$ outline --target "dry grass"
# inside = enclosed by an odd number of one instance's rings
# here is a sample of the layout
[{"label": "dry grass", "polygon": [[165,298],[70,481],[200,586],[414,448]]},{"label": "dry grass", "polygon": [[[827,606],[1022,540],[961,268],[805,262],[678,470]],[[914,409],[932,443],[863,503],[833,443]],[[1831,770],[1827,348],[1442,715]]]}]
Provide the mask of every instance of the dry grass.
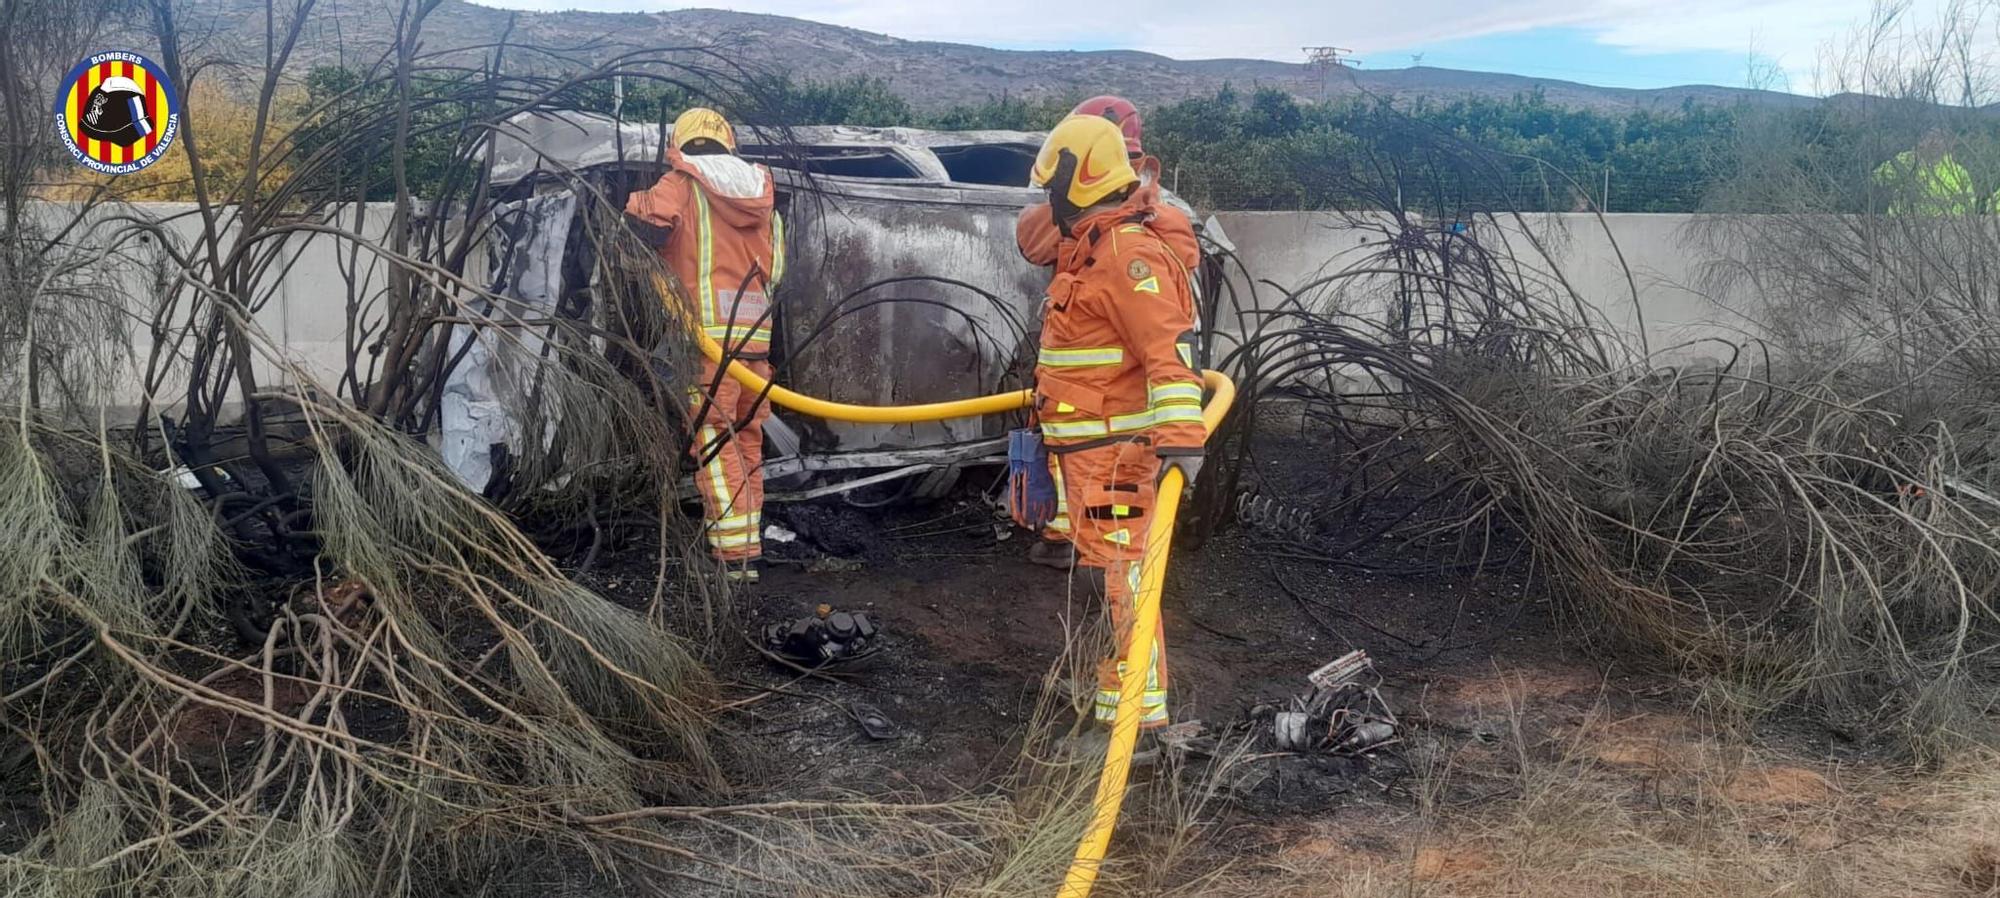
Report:
[{"label": "dry grass", "polygon": [[1947,770],[1922,772],[1863,765],[1810,765],[1758,749],[1681,718],[1615,717],[1600,707],[1584,713],[1580,722],[1535,733],[1528,722],[1557,715],[1564,709],[1514,706],[1513,728],[1498,747],[1432,743],[1428,761],[1420,757],[1411,791],[1417,799],[1409,813],[1363,812],[1273,832],[1272,846],[1259,858],[1237,858],[1233,874],[1209,880],[1197,894],[1221,896],[1396,898],[1597,898],[1601,896],[1668,896],[1672,898],[1881,895],[1963,897],[2000,894],[2000,767],[1992,756],[1968,756]]},{"label": "dry grass", "polygon": [[[1517,246],[1535,235],[1500,214],[1480,218],[1476,238],[1440,237],[1422,221],[1369,213],[1346,223],[1384,238],[1328,275],[1286,292],[1275,313],[1240,314],[1247,337],[1220,365],[1236,374],[1246,399],[1217,436],[1219,465],[1200,487],[1209,510],[1248,491],[1312,513],[1325,532],[1275,553],[1346,564],[1373,559],[1395,569],[1440,564],[1531,570],[1559,600],[1574,635],[1603,651],[1734,684],[1709,694],[1754,719],[1757,707],[1802,706],[1900,743],[1911,757],[1936,762],[1971,744],[1996,741],[1989,717],[1994,676],[1981,657],[2000,629],[1992,597],[2000,592],[2000,505],[1977,499],[1992,436],[1983,345],[2000,327],[1976,318],[1928,327],[1940,341],[1925,366],[1897,367],[1874,355],[1790,356],[1712,341],[1721,364],[1682,366],[1609,329],[1598,309],[1606,302],[1531,272],[1561,268]],[[1296,399],[1307,424],[1300,433],[1329,459],[1317,482],[1251,483],[1230,459],[1252,455],[1262,396]]]}]

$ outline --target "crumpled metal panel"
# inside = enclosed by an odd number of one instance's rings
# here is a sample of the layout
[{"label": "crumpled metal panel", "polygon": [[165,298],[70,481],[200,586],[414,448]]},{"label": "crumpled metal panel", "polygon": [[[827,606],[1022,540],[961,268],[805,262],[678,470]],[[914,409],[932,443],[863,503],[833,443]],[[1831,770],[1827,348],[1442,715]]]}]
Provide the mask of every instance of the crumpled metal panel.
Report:
[{"label": "crumpled metal panel", "polygon": [[[496,448],[501,447],[518,459],[527,449],[523,431],[541,419],[540,452],[551,446],[559,423],[553,403],[537,403],[535,373],[540,365],[551,364],[540,330],[523,327],[510,328],[504,336],[497,328],[479,328],[455,324],[450,344],[453,356],[462,351],[464,356],[445,378],[438,425],[430,439],[444,462],[472,491],[485,491],[496,473]],[[563,256],[579,200],[574,192],[562,191],[495,206],[495,232],[486,240],[493,292],[519,300],[519,304],[497,304],[479,311],[495,320],[553,318],[563,291]]]},{"label": "crumpled metal panel", "polygon": [[[782,189],[790,173],[780,173],[781,194],[788,194],[788,274],[777,295],[787,385],[801,392],[855,404],[906,404],[959,399],[1027,386],[1045,293],[1052,273],[1022,259],[1015,241],[1015,227],[1021,208],[1045,198],[1040,190],[974,185],[930,185],[846,179],[818,182],[818,193]],[[809,450],[823,452],[919,448],[1001,436],[1013,423],[1001,416],[911,425],[873,425],[793,419]],[[910,281],[875,289],[847,305],[890,299],[820,327],[847,294],[874,282],[913,276],[951,278],[994,294],[998,303],[965,288],[932,281]]]},{"label": "crumpled metal panel", "polygon": [[[494,185],[510,185],[538,173],[575,172],[619,162],[653,163],[663,158],[659,124],[617,119],[601,114],[575,111],[541,111],[514,115],[495,132],[490,176]],[[944,182],[950,178],[933,149],[982,145],[1040,146],[1044,134],[1037,132],[995,131],[951,132],[909,128],[871,128],[848,126],[796,126],[780,129],[739,127],[739,140],[747,152],[757,149],[773,150],[781,146],[874,149],[903,156],[917,181]]]},{"label": "crumpled metal panel", "polygon": [[[778,292],[788,386],[801,392],[849,403],[892,406],[963,398],[1025,386],[1008,372],[1032,348],[1049,273],[1022,260],[1014,244],[1014,225],[1021,202],[964,203],[948,190],[930,192],[937,200],[840,197],[815,205],[813,196],[795,195],[791,200],[787,277]],[[793,419],[812,451],[906,448],[969,441],[1004,433],[1006,421],[990,418],[907,425],[875,425]],[[869,284],[901,277],[945,277],[993,293],[995,301],[960,286],[922,280],[885,285],[848,302],[847,307],[867,306],[827,322],[847,295]],[[1034,199],[1034,191],[990,188],[1019,201]]]},{"label": "crumpled metal panel", "polygon": [[575,172],[620,161],[654,162],[663,158],[660,127],[636,121],[618,121],[603,115],[570,111],[520,113],[503,122],[492,138],[492,152],[489,176],[496,186],[510,185],[539,173]]}]

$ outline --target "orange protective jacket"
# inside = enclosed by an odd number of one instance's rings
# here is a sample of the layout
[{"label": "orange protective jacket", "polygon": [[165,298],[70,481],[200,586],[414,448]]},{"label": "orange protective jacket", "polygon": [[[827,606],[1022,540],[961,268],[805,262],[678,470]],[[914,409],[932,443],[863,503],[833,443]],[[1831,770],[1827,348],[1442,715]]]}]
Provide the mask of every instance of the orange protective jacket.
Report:
[{"label": "orange protective jacket", "polygon": [[1194,333],[1192,274],[1184,258],[1159,231],[1156,195],[1142,188],[1117,207],[1087,214],[1072,228],[1077,238],[1063,242],[1046,302],[1036,376],[1036,412],[1046,442],[1058,449],[1132,438],[1146,438],[1160,455],[1200,455],[1206,434],[1201,415],[1202,384],[1192,365]]},{"label": "orange protective jacket", "polygon": [[[1136,163],[1144,182],[1133,198],[1151,202],[1156,213],[1151,225],[1189,270],[1198,269],[1200,257],[1199,242],[1189,217],[1179,209],[1163,201],[1158,184],[1159,161],[1147,155]],[[1055,223],[1051,206],[1045,202],[1026,207],[1017,220],[1017,242],[1024,258],[1035,266],[1048,267],[1055,265],[1066,240]]]},{"label": "orange protective jacket", "polygon": [[783,221],[775,210],[773,176],[764,166],[747,163],[752,183],[717,184],[690,159],[673,150],[669,155],[670,168],[650,189],[629,196],[626,213],[669,232],[660,253],[685,290],[704,331],[730,351],[755,359],[767,355],[772,335],[768,296],[782,278],[785,264]]}]

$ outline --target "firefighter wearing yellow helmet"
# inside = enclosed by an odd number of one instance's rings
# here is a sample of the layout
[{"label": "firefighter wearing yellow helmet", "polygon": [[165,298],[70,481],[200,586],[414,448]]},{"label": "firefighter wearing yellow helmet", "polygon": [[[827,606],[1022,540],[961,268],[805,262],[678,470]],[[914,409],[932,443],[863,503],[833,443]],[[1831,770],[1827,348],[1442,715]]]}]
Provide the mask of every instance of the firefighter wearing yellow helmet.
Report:
[{"label": "firefighter wearing yellow helmet", "polygon": [[[651,188],[629,197],[626,213],[666,233],[659,250],[668,268],[676,275],[685,295],[667,300],[687,303],[687,311],[725,351],[725,359],[739,359],[764,378],[773,376],[769,356],[772,328],[770,295],[783,275],[785,260],[783,221],[775,210],[774,180],[767,168],[736,156],[737,140],[730,122],[711,108],[690,108],[675,119],[667,170]],[[763,425],[771,411],[757,393],[718,373],[718,364],[704,360],[698,382],[686,388],[693,416],[690,452],[698,468],[694,477],[704,504],[706,533],[711,553],[736,580],[757,580],[761,543]]]},{"label": "firefighter wearing yellow helmet", "polygon": [[[1189,212],[1169,201],[1161,192],[1159,185],[1160,162],[1143,152],[1143,120],[1136,106],[1124,98],[1107,95],[1084,100],[1069,115],[1100,117],[1118,126],[1127,155],[1140,179],[1140,192],[1151,192],[1159,201],[1153,205],[1157,216],[1151,223],[1155,232],[1166,238],[1183,264],[1190,270],[1199,270],[1201,254],[1199,242]],[[1016,223],[1017,244],[1024,259],[1039,267],[1053,267],[1067,238],[1058,229],[1050,203],[1039,202],[1022,209]],[[1032,563],[1063,570],[1073,568],[1077,556],[1070,539],[1071,526],[1066,502],[1058,502],[1056,513],[1026,555]],[[1059,462],[1051,458],[1051,472],[1060,493],[1061,474]]]},{"label": "firefighter wearing yellow helmet", "polygon": [[1031,186],[1048,188],[1057,224],[1065,235],[1071,235],[1077,212],[1093,206],[1115,193],[1137,185],[1141,179],[1128,158],[1121,131],[1107,120],[1090,116],[1069,116],[1053,130],[1038,153],[1031,174]]},{"label": "firefighter wearing yellow helmet", "polygon": [[[1191,271],[1160,228],[1159,191],[1142,188],[1119,127],[1101,116],[1068,117],[1049,134],[1034,163],[1030,183],[1047,191],[1055,222],[1063,236],[1045,306],[1036,373],[1034,413],[1048,451],[1058,459],[1079,566],[1102,570],[1118,647],[1127,643],[1158,480],[1167,466],[1180,468],[1190,484],[1200,470],[1206,433],[1201,414],[1202,382],[1192,366],[1195,322]],[[1154,655],[1144,671],[1122,672],[1145,677],[1141,726],[1156,727],[1167,723],[1165,647],[1156,633]],[[1122,674],[1115,659],[1099,663],[1096,717],[1108,723],[1115,714]]]}]

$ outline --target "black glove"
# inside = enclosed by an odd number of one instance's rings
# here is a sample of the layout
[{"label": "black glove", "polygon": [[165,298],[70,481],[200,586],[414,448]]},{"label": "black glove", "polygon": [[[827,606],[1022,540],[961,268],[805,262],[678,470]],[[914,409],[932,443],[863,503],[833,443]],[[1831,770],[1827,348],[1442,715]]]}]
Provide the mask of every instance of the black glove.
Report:
[{"label": "black glove", "polygon": [[1204,456],[1200,454],[1189,454],[1185,455],[1161,455],[1162,465],[1160,474],[1162,481],[1169,470],[1178,469],[1182,472],[1185,480],[1185,488],[1192,489],[1204,463]]}]

